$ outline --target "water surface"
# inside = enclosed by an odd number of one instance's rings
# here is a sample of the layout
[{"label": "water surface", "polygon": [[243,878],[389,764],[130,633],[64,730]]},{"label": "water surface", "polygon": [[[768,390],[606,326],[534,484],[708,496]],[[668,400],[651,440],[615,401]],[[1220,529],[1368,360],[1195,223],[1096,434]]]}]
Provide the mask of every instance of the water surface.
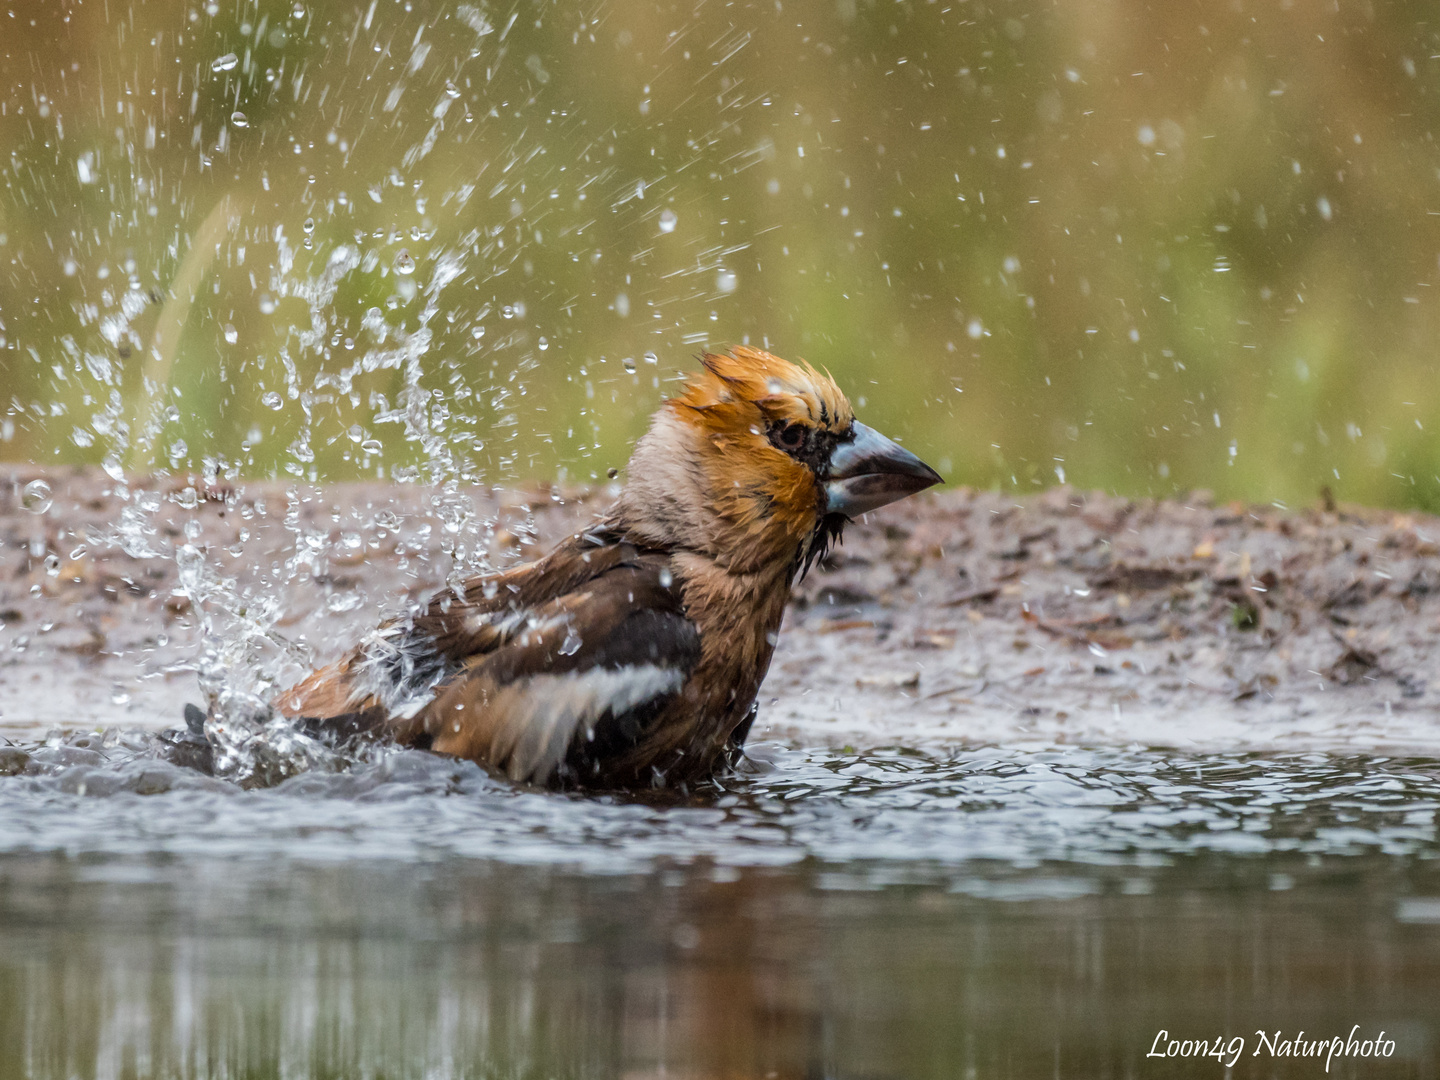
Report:
[{"label": "water surface", "polygon": [[[1328,1035],[1384,1029],[1397,1046],[1389,1062],[1334,1063],[1332,1075],[1435,1076],[1440,1058],[1440,875],[1436,868],[1440,765],[1431,759],[1203,754],[1039,746],[852,752],[757,745],[744,773],[681,806],[516,791],[470,766],[414,751],[380,756],[336,774],[304,773],[270,789],[247,791],[150,759],[138,734],[86,749],[72,739],[33,749],[22,774],[0,780],[0,1040],[18,1051],[0,1063],[0,1076],[474,1076],[748,1075],[847,1076],[1217,1075],[1217,1062],[1146,1059],[1155,1034],[1247,1036],[1259,1028]],[[1232,1075],[1316,1075],[1324,1064],[1245,1057]]]}]

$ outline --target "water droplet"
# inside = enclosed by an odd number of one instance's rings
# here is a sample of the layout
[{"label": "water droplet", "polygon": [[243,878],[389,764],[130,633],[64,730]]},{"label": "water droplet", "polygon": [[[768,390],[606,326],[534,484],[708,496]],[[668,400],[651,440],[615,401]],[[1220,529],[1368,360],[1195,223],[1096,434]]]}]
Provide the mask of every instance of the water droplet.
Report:
[{"label": "water droplet", "polygon": [[43,563],[47,576],[56,577],[59,575],[61,563],[59,555],[52,553],[46,556]]},{"label": "water droplet", "polygon": [[673,210],[666,208],[660,213],[658,221],[659,227],[662,233],[671,233],[675,230],[678,220],[677,216]]},{"label": "water droplet", "polygon": [[282,404],[282,399],[280,394],[275,391],[270,391],[263,395],[261,401],[267,407],[273,410],[277,410],[281,408]]},{"label": "water droplet", "polygon": [[738,286],[738,277],[734,271],[721,268],[717,271],[716,288],[721,294],[731,294],[735,292]]},{"label": "water droplet", "polygon": [[658,355],[652,351],[647,351],[644,355],[644,360],[649,364],[654,365],[658,364]]},{"label": "water droplet", "polygon": [[483,325],[477,325],[472,328],[471,333],[472,338],[476,341],[480,340],[484,337],[485,329]]},{"label": "water droplet", "polygon": [[214,60],[211,65],[212,71],[217,73],[234,69],[239,63],[238,57],[233,53],[227,53]]},{"label": "water droplet", "polygon": [[50,485],[46,481],[38,479],[27,483],[22,491],[21,504],[24,509],[36,514],[42,514],[48,511],[53,502]]},{"label": "water droplet", "polygon": [[407,249],[401,249],[394,261],[394,267],[397,273],[404,275],[414,274],[415,264]]},{"label": "water droplet", "polygon": [[456,99],[460,97],[461,92],[457,86],[451,81],[447,79],[444,89],[447,96],[452,99]]},{"label": "water droplet", "polygon": [[313,233],[315,227],[315,223],[313,217],[307,217],[303,223],[302,227],[304,232],[307,234]]},{"label": "water droplet", "polygon": [[508,320],[514,318],[515,314],[514,306],[506,304],[502,309],[501,313],[503,318]]},{"label": "water droplet", "polygon": [[538,340],[537,344],[538,348],[541,352],[548,350],[549,344],[548,340],[542,335]]},{"label": "water droplet", "polygon": [[123,688],[117,687],[111,692],[110,699],[112,704],[119,706],[127,704],[130,700],[130,695]]},{"label": "water droplet", "polygon": [[662,568],[658,575],[658,579],[659,583],[662,588],[669,588],[673,582],[673,575],[669,568]]},{"label": "water droplet", "polygon": [[637,366],[633,358],[629,357],[625,357],[622,361],[622,365],[625,371],[632,374],[636,372]]},{"label": "water droplet", "polygon": [[380,441],[374,438],[365,440],[360,444],[362,451],[368,454],[377,454],[381,452],[383,448]]},{"label": "water droplet", "polygon": [[301,18],[305,16],[305,9],[302,3],[295,3],[293,6],[291,11],[292,17]]},{"label": "water droplet", "polygon": [[267,294],[262,294],[259,300],[259,309],[262,314],[272,314],[275,310],[276,305],[274,299]]},{"label": "water droplet", "polygon": [[248,119],[243,112],[236,111],[231,114],[230,121],[232,126],[238,128],[248,128]]},{"label": "water droplet", "polygon": [[567,627],[566,636],[557,651],[563,656],[571,656],[578,652],[583,644],[583,640],[573,627]]},{"label": "water droplet", "polygon": [[229,344],[235,344],[238,340],[238,333],[233,324],[226,323],[223,328],[223,333],[225,341]]}]

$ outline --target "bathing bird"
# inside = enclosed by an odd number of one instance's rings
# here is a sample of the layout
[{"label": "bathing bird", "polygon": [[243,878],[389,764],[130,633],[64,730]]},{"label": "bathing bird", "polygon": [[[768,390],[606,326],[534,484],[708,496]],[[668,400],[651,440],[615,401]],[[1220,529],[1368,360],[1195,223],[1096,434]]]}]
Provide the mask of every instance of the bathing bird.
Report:
[{"label": "bathing bird", "polygon": [[829,375],[748,346],[706,355],[680,394],[664,402],[632,452],[624,488],[608,513],[537,561],[477,578],[438,594],[416,613],[381,626],[342,660],[311,675],[277,699],[277,709],[315,731],[341,738],[377,737],[475,761],[513,781],[556,788],[598,790],[685,789],[712,776],[734,758],[749,732],[792,584],[831,548],[851,519],[938,483],[941,477],[911,452],[856,420],[850,403]]}]

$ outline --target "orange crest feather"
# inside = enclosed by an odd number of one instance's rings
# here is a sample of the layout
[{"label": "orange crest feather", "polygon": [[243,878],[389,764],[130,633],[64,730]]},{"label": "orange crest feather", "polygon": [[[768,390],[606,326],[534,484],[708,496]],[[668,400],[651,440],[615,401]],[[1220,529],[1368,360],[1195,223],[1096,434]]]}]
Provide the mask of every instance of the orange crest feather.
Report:
[{"label": "orange crest feather", "polygon": [[796,420],[841,432],[853,421],[853,411],[846,397],[830,376],[805,363],[795,364],[767,352],[747,346],[735,346],[726,354],[702,354],[703,370],[692,377],[684,392],[672,401],[706,415],[707,426],[720,429],[756,422]]}]

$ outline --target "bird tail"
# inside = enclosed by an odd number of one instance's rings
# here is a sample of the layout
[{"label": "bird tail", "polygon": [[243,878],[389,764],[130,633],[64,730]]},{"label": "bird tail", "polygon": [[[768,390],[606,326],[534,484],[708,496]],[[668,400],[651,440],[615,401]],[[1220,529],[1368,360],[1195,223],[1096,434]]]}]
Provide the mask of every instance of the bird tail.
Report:
[{"label": "bird tail", "polygon": [[273,703],[277,711],[292,718],[325,718],[355,712],[354,689],[348,659],[319,669],[277,697]]},{"label": "bird tail", "polygon": [[273,704],[277,711],[293,720],[304,733],[336,746],[355,740],[386,735],[405,745],[418,745],[428,739],[412,708],[398,708],[375,684],[373,667],[362,652],[316,671],[277,697]]}]

